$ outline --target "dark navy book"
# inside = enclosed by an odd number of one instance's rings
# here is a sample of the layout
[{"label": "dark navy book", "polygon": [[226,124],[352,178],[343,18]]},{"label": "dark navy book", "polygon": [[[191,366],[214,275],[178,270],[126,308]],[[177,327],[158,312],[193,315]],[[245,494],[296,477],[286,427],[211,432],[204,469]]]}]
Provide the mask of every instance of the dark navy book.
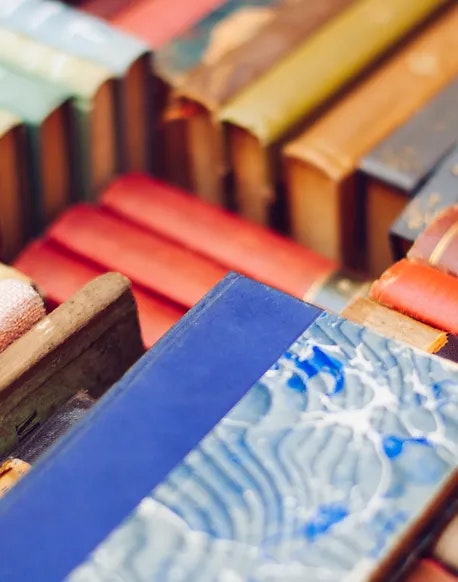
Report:
[{"label": "dark navy book", "polygon": [[364,328],[243,277],[231,274],[174,327],[87,415],[84,420],[56,445],[0,504],[0,581],[83,581],[251,581],[363,581],[394,566],[430,524],[432,507],[436,515],[450,506],[450,492],[457,479],[458,367],[377,335]]}]

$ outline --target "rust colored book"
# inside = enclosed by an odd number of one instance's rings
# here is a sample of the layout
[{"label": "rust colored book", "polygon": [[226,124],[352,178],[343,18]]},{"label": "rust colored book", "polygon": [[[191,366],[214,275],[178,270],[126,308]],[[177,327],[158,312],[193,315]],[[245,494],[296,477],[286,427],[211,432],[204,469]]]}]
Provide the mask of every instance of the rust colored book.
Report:
[{"label": "rust colored book", "polygon": [[[323,24],[354,0],[323,0],[317,3],[289,0],[268,7],[255,9],[242,9],[228,22],[224,24],[223,37],[236,37],[241,28],[250,32],[240,46],[231,48],[221,56],[221,51],[210,50],[196,67],[189,71],[174,94],[170,106],[171,110],[182,108],[193,113],[184,118],[184,137],[188,145],[187,152],[184,162],[187,166],[186,174],[189,178],[188,187],[205,199],[222,205],[225,200],[224,192],[229,168],[224,145],[223,129],[216,112],[239,92],[277,63]],[[255,28],[252,23],[257,19],[266,23]],[[219,47],[217,39],[215,34],[215,45]]]},{"label": "rust colored book", "polygon": [[[363,184],[358,173],[360,161],[378,143],[410,118],[458,74],[458,34],[458,6],[455,6],[417,34],[334,105],[310,127],[284,149],[287,191],[293,236],[302,243],[354,268],[364,268],[366,263],[365,226],[364,204],[361,198],[364,194]],[[425,53],[433,65],[425,67]]]},{"label": "rust colored book", "polygon": [[6,454],[36,428],[50,417],[54,410],[84,387],[95,399],[104,393],[143,353],[135,302],[130,290],[130,284],[126,278],[117,273],[108,273],[96,279],[77,292],[71,299],[52,312],[0,354],[0,455]]},{"label": "rust colored book", "polygon": [[110,22],[117,28],[133,35],[141,39],[154,49],[158,49],[173,38],[182,33],[212,10],[222,4],[224,0],[196,0],[183,2],[183,0],[138,0],[129,4],[109,18]]},{"label": "rust colored book", "polygon": [[339,267],[336,263],[269,230],[191,196],[187,192],[146,176],[133,174],[117,178],[102,195],[101,202],[104,207],[146,229],[157,236],[164,237],[227,268],[239,272],[298,297],[302,298],[316,280],[334,272]]},{"label": "rust colored book", "polygon": [[47,239],[52,240],[68,250],[106,270],[119,271],[145,290],[186,308],[190,308],[210,289],[225,276],[228,270],[211,260],[161,237],[131,224],[105,211],[85,205],[78,205],[65,212],[51,227],[47,232]]},{"label": "rust colored book", "polygon": [[423,559],[417,564],[409,575],[404,578],[403,582],[458,582],[458,577],[447,571],[434,561]]},{"label": "rust colored book", "polygon": [[370,291],[370,298],[382,304],[441,330],[458,335],[458,278],[424,263],[403,259],[385,271],[381,277],[372,284]]},{"label": "rust colored book", "polygon": [[396,311],[371,300],[365,297],[358,297],[351,302],[341,313],[342,316],[371,329],[376,332],[389,338],[401,341],[430,353],[435,353],[441,349],[447,342],[447,335],[443,331],[434,328]]},{"label": "rust colored book", "polygon": [[409,259],[424,261],[437,268],[458,276],[458,205],[453,205],[441,212],[419,236],[407,255]]},{"label": "rust colored book", "polygon": [[[103,273],[103,269],[92,264],[85,262],[50,242],[37,241],[28,245],[16,261],[16,266],[32,277],[36,278],[41,289],[46,290],[47,305],[52,309],[67,301],[80,289],[89,282]],[[133,284],[132,290],[138,309],[143,342],[148,349],[184,315],[186,309],[147,293]]]}]

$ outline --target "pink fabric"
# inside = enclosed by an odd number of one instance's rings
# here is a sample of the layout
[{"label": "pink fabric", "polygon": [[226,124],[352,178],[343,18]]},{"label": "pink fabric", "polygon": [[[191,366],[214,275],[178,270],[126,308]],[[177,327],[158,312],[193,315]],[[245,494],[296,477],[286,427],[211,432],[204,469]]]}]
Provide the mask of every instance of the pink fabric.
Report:
[{"label": "pink fabric", "polygon": [[40,296],[31,285],[23,281],[12,279],[0,280],[0,352],[26,332],[45,315],[45,310],[43,302]]}]

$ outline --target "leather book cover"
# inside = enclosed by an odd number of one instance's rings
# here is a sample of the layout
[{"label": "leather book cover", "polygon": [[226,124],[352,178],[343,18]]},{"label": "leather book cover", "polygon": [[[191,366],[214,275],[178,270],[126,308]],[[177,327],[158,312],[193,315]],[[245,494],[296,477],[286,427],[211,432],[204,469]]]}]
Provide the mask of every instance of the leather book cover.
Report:
[{"label": "leather book cover", "polygon": [[108,273],[89,283],[68,301],[49,314],[0,354],[0,455],[6,454],[48,418],[57,408],[83,387],[94,397],[101,396],[143,353],[135,302],[130,290],[130,282],[118,273]]},{"label": "leather book cover", "polygon": [[[104,269],[70,254],[62,248],[50,242],[45,242],[40,240],[29,244],[15,261],[15,266],[31,277],[36,278],[37,285],[46,293],[46,300],[49,308],[53,309],[67,301],[83,287],[92,280],[104,273]],[[186,313],[184,308],[161,298],[148,293],[137,285],[132,285],[132,291],[137,305],[142,337],[145,346],[149,348],[173,326]]]},{"label": "leather book cover", "polygon": [[[339,100],[313,124],[284,148],[284,157],[290,220],[294,238],[314,249],[320,249],[327,256],[355,268],[367,267],[363,250],[366,233],[373,225],[366,222],[364,180],[358,172],[361,159],[384,138],[408,120],[426,103],[458,75],[458,60],[454,57],[458,50],[458,5],[425,28],[396,51],[369,75]],[[430,60],[431,66],[425,67],[425,54]]]},{"label": "leather book cover", "polygon": [[36,0],[2,0],[0,7],[0,25],[74,56],[88,60],[105,68],[117,79],[118,86],[116,103],[117,115],[120,121],[119,144],[121,155],[121,165],[124,170],[146,170],[150,168],[151,140],[150,124],[151,112],[151,88],[150,84],[151,68],[151,53],[146,44],[134,37],[126,34],[100,19],[54,0],[48,0],[44,3]]},{"label": "leather book cover", "polygon": [[60,50],[16,32],[0,26],[0,61],[30,75],[38,77],[61,88],[71,95],[76,129],[73,164],[75,168],[73,173],[76,184],[74,190],[79,198],[94,200],[99,191],[104,187],[116,172],[118,159],[116,148],[117,124],[114,108],[115,91],[111,72],[104,67],[90,61],[64,53]]},{"label": "leather book cover", "polygon": [[370,298],[382,304],[441,330],[458,336],[458,278],[424,263],[403,259],[385,271],[381,277],[372,284],[370,291]]},{"label": "leather book cover", "polygon": [[238,207],[243,216],[265,224],[276,197],[275,186],[279,178],[276,174],[279,152],[271,151],[271,146],[278,145],[303,123],[325,102],[350,83],[423,21],[447,2],[440,0],[423,0],[413,3],[409,0],[362,0],[353,4],[325,25],[262,77],[251,84],[226,105],[218,114],[218,118],[228,126],[230,155],[233,168]]},{"label": "leather book cover", "polygon": [[163,182],[141,175],[128,175],[116,178],[100,197],[103,207],[153,233],[213,261],[229,270],[234,270],[300,298],[309,290],[313,283],[335,271],[338,265],[332,261],[268,229],[259,226],[201,200]]},{"label": "leather book cover", "polygon": [[394,255],[400,258],[406,255],[409,249],[415,240],[438,214],[450,206],[458,203],[458,147],[455,147],[449,154],[437,167],[432,175],[418,191],[413,200],[409,202],[405,209],[391,227],[390,234]]},{"label": "leather book cover", "polygon": [[419,236],[409,251],[407,255],[409,259],[424,261],[435,267],[447,272],[458,277],[458,205],[454,205],[449,207],[436,216],[433,220]]},{"label": "leather book cover", "polygon": [[26,199],[23,203],[20,230],[27,224],[26,231],[28,236],[40,229],[50,222],[69,205],[73,192],[71,168],[72,129],[69,91],[40,78],[0,64],[1,89],[0,94],[0,107],[12,113],[23,121],[26,131],[26,140],[27,172],[22,172],[27,189]]},{"label": "leather book cover", "polygon": [[[430,101],[416,114],[364,157],[359,166],[365,177],[366,203],[367,247],[368,269],[372,274],[378,275],[394,261],[388,233],[391,226],[421,186],[435,170],[438,164],[449,152],[458,141],[458,80],[455,80]],[[402,257],[396,256],[395,260]]]},{"label": "leather book cover", "polygon": [[[109,397],[101,401],[53,450],[53,454],[19,483],[0,506],[0,542],[7,556],[0,563],[0,576],[9,582],[9,570],[22,582],[33,572],[69,582],[117,577],[163,582],[181,573],[196,582],[220,578],[296,580],[385,581],[402,572],[421,547],[424,532],[443,526],[439,514],[450,506],[458,479],[454,441],[458,366],[383,337],[335,315],[331,315],[234,274],[221,283],[112,389]],[[73,500],[56,511],[54,500],[64,492]],[[98,459],[91,466],[90,480],[83,469],[90,459]],[[437,407],[448,407],[448,415],[436,415]],[[37,523],[32,516],[42,514],[48,518]],[[189,373],[177,374],[177,364]],[[21,544],[11,532],[19,531]],[[66,532],[73,532],[69,545]]]},{"label": "leather book cover", "polygon": [[[223,128],[217,117],[218,110],[293,50],[323,24],[353,2],[353,0],[325,0],[318,3],[291,0],[281,2],[263,10],[259,10],[260,15],[265,14],[265,22],[256,33],[252,30],[249,38],[245,38],[243,43],[214,58],[205,58],[193,69],[189,71],[175,94],[171,106],[195,105],[193,114],[186,118],[186,132],[189,156],[186,161],[189,166],[188,173],[191,177],[189,187],[204,199],[222,204],[224,198],[225,180],[229,171],[229,165],[223,141]],[[239,17],[232,20],[233,35],[237,35],[243,20],[239,21],[242,16],[247,20],[254,17],[253,10],[239,11]]]},{"label": "leather book cover", "polygon": [[226,275],[228,269],[207,258],[168,240],[153,232],[149,232],[103,210],[84,205],[78,205],[70,209],[59,217],[46,233],[46,239],[51,240],[85,260],[89,260],[104,270],[119,271],[128,277],[131,281],[154,295],[179,305],[186,309],[191,307],[220,280]]}]

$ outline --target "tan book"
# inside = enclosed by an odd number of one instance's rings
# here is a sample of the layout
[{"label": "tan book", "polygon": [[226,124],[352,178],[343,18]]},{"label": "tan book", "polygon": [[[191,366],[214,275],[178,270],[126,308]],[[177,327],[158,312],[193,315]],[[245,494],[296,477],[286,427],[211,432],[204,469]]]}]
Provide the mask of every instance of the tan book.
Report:
[{"label": "tan book", "polygon": [[23,281],[31,285],[36,288],[31,278],[26,275],[19,270],[6,264],[0,263],[0,280],[7,279],[15,279]]},{"label": "tan book", "polygon": [[116,149],[116,135],[114,103],[114,77],[107,68],[85,59],[74,56],[17,32],[0,26],[0,61],[30,74],[35,75],[60,86],[70,93],[77,124],[76,131],[77,136],[75,178],[78,184],[78,195],[88,199],[94,199],[96,194],[104,188],[116,171],[117,158]]},{"label": "tan book", "polygon": [[14,458],[10,458],[0,465],[0,500],[31,468],[30,464],[20,459]]},{"label": "tan book", "polygon": [[10,260],[18,253],[25,241],[28,230],[28,222],[26,218],[24,183],[20,177],[20,168],[25,166],[25,135],[20,118],[5,110],[0,110],[0,242],[0,256],[6,260]]},{"label": "tan book", "polygon": [[108,273],[93,280],[76,294],[73,298],[56,309],[0,354],[0,455],[6,454],[52,414],[54,410],[81,389],[86,389],[91,396],[98,397],[125,373],[125,372],[143,353],[136,307],[129,280],[117,273]]},{"label": "tan book", "polygon": [[333,98],[372,66],[404,37],[446,3],[434,0],[359,0],[324,25],[300,46],[225,105],[219,113],[218,118],[225,123],[228,131],[229,149],[234,175],[237,204],[240,212],[246,217],[258,222],[265,223],[281,209],[280,166],[280,148],[296,132],[301,130]]},{"label": "tan book", "polygon": [[341,313],[342,316],[361,325],[363,325],[388,338],[398,340],[430,353],[435,353],[441,349],[447,342],[447,333],[420,322],[414,319],[371,300],[366,297],[358,297],[347,306]]},{"label": "tan book", "polygon": [[360,159],[379,142],[409,118],[458,74],[458,5],[455,5],[406,44],[343,98],[315,123],[284,149],[285,170],[291,223],[294,238],[331,258],[337,259],[352,267],[364,266],[365,235],[361,185],[357,171]]},{"label": "tan book", "polygon": [[456,515],[444,530],[434,546],[433,551],[433,556],[444,564],[458,572],[458,515]]}]

